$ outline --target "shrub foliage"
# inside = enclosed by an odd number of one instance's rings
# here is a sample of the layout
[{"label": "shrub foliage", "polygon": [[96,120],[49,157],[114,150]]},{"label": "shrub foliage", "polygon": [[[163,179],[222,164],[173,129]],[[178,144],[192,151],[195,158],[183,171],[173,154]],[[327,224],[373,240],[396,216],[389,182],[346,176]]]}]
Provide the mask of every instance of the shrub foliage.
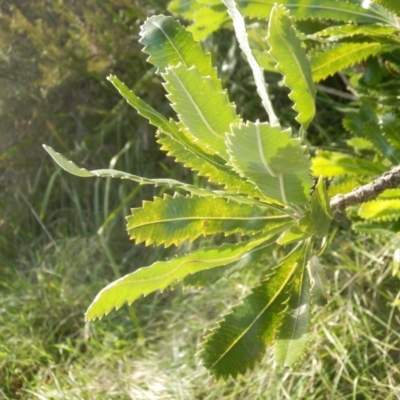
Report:
[{"label": "shrub foliage", "polygon": [[[149,18],[141,27],[140,40],[149,62],[157,68],[176,118],[168,119],[138,97],[113,74],[108,79],[128,102],[157,129],[157,140],[167,154],[209,181],[205,187],[167,179],[151,179],[116,170],[107,169],[87,170],[78,166],[46,145],[46,150],[64,170],[81,177],[108,177],[131,180],[142,185],[162,186],[175,194],[166,194],[131,210],[127,226],[131,239],[151,245],[174,245],[203,236],[221,234],[239,237],[234,244],[231,239],[219,246],[206,247],[137,270],[111,283],[98,294],[86,313],[86,320],[94,320],[144,295],[181,283],[188,286],[212,284],[217,279],[256,265],[257,259],[267,248],[282,249],[285,254],[252,291],[229,310],[205,338],[199,349],[202,362],[216,378],[234,377],[252,368],[262,358],[267,345],[273,345],[275,364],[290,368],[307,349],[311,305],[324,304],[323,275],[317,258],[325,248],[332,218],[330,197],[335,194],[345,194],[361,184],[368,182],[397,163],[398,121],[395,107],[391,101],[395,96],[395,82],[399,74],[397,6],[387,0],[364,8],[356,2],[317,1],[278,2],[275,6],[254,1],[212,0],[203,2],[174,0],[169,9],[193,21],[187,30],[173,18],[160,15]],[[196,40],[220,28],[231,25],[252,71],[257,92],[268,116],[268,121],[243,121],[219,79],[210,57]],[[354,152],[320,150],[311,160],[306,133],[316,113],[316,83],[338,72],[349,82],[353,98],[344,121],[345,128],[354,135],[347,143]],[[399,216],[396,205],[400,200],[399,190],[394,189],[363,205],[356,212],[350,208],[348,212],[358,220],[355,229],[368,231],[371,221],[377,221],[376,229],[390,232]],[[271,102],[261,68],[276,71],[282,75],[296,114],[291,128],[282,126]],[[260,20],[259,26],[266,29],[263,49],[253,53],[244,17]],[[305,19],[316,19],[313,32],[303,32],[301,22]],[[335,177],[328,192],[322,177]],[[320,178],[313,182],[311,171]]]}]

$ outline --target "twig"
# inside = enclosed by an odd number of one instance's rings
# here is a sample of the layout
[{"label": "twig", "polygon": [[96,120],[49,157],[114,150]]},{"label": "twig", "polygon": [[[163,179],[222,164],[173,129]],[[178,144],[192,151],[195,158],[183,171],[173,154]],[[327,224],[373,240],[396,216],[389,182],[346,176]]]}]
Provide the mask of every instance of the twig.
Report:
[{"label": "twig", "polygon": [[331,210],[342,212],[344,211],[346,207],[357,204],[363,203],[377,196],[384,191],[388,189],[394,188],[400,184],[400,166],[397,166],[372,182],[363,186],[357,188],[351,192],[344,195],[340,194],[333,197],[330,202]]},{"label": "twig", "polygon": [[316,85],[317,90],[320,91],[339,97],[353,101],[355,101],[359,99],[359,97],[358,97],[353,94],[349,93],[319,84],[320,85]]}]

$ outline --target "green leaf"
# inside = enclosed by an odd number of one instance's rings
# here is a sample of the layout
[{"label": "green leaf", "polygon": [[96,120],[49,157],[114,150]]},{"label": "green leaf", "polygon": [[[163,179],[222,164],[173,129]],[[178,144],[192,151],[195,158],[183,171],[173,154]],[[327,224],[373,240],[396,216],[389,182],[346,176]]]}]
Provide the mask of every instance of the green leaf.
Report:
[{"label": "green leaf", "polygon": [[382,26],[377,24],[363,25],[350,25],[331,26],[310,36],[312,38],[327,37],[329,41],[337,40],[348,37],[352,37],[358,35],[366,36],[370,38],[375,42],[377,38],[382,39],[389,39],[389,36],[396,34],[399,31],[396,28],[388,26]]},{"label": "green leaf", "polygon": [[333,177],[347,174],[356,176],[359,175],[380,175],[386,171],[385,167],[381,164],[377,163],[358,157],[343,153],[327,151],[318,151],[317,156],[312,159],[312,166],[311,168],[315,176]]},{"label": "green leaf", "polygon": [[172,120],[168,121],[165,117],[152,108],[139,98],[131,91],[115,76],[109,76],[108,78],[126,100],[133,107],[152,124],[160,129],[158,135],[159,141],[163,146],[163,150],[169,151],[169,155],[176,157],[178,162],[184,162],[187,167],[199,171],[199,174],[209,177],[211,181],[224,185],[228,189],[254,197],[260,197],[262,196],[254,186],[240,178],[232,169],[225,165],[225,161],[217,155],[208,153],[195,143],[195,139],[190,133],[180,129],[178,124]]},{"label": "green leaf", "polygon": [[364,124],[363,131],[365,136],[382,155],[389,160],[395,165],[398,165],[400,162],[400,157],[397,152],[390,143],[385,137],[383,132],[381,128],[378,123],[372,122],[368,122]]},{"label": "green leaf", "polygon": [[371,56],[387,52],[393,51],[396,47],[392,45],[383,44],[378,42],[367,42],[363,43],[358,42],[354,43],[341,43],[334,47],[320,52],[311,53],[311,65],[313,78],[315,82],[320,81],[350,66],[360,62]]},{"label": "green leaf", "polygon": [[309,200],[309,195],[311,187],[310,162],[305,152],[305,148],[301,146],[299,139],[292,139],[290,130],[282,130],[278,127],[272,127],[267,123],[249,123],[232,127],[233,135],[228,136],[228,143],[232,166],[242,177],[246,178],[255,185],[267,198],[271,198],[286,204],[306,204]]},{"label": "green leaf", "polygon": [[[289,9],[292,16],[297,19],[325,19],[337,21],[345,21],[362,23],[390,25],[397,29],[398,24],[395,16],[383,8],[375,4],[371,4],[365,8],[353,2],[329,0],[280,0],[276,1],[260,0],[236,0],[237,7],[245,17],[255,18],[265,20],[269,18],[272,9],[275,4],[280,4]],[[189,28],[195,35],[198,40],[227,24],[226,11],[221,8],[218,0],[173,0],[169,7],[170,11],[183,16],[187,19],[192,20],[193,24]],[[384,1],[395,2],[398,0],[381,0]]]},{"label": "green leaf", "polygon": [[397,16],[400,16],[400,4],[398,0],[373,0],[374,2],[383,6],[389,10],[397,14]]},{"label": "green leaf", "polygon": [[222,0],[226,6],[229,14],[232,19],[235,31],[235,33],[241,49],[245,55],[250,66],[251,67],[258,93],[264,107],[267,112],[271,126],[279,126],[279,122],[273,109],[267,90],[267,85],[264,78],[263,72],[252,52],[249,43],[245,22],[243,17],[236,7],[234,0]]},{"label": "green leaf", "polygon": [[132,215],[127,217],[127,229],[131,239],[135,239],[137,243],[145,241],[146,245],[158,245],[163,244],[167,247],[172,244],[176,245],[187,239],[191,241],[202,235],[206,236],[218,233],[230,234],[240,232],[245,235],[256,233],[286,224],[291,220],[285,215],[273,215],[270,208],[254,206],[229,202],[221,198],[212,199],[197,197],[185,197],[175,194],[174,198],[165,194],[163,199],[155,197],[154,202],[144,202],[142,208],[132,209]]},{"label": "green leaf", "polygon": [[291,19],[287,10],[281,6],[275,6],[271,13],[267,40],[270,45],[269,54],[277,60],[276,68],[284,77],[284,82],[291,90],[289,97],[295,103],[293,108],[298,114],[296,119],[301,125],[304,132],[314,117],[315,113],[315,99],[316,91],[312,77],[311,68],[304,49],[293,27]]},{"label": "green leaf", "polygon": [[217,191],[202,189],[196,186],[187,184],[171,179],[150,179],[141,177],[121,171],[110,169],[104,169],[88,171],[88,169],[80,168],[73,162],[68,160],[61,154],[55,151],[50,146],[43,145],[44,148],[61,168],[75,176],[84,177],[108,177],[120,179],[126,179],[134,181],[142,185],[147,185],[162,186],[177,189],[181,189],[187,192],[201,196],[211,196],[213,197],[225,194]]},{"label": "green leaf", "polygon": [[198,40],[203,39],[219,29],[224,26],[230,23],[231,21],[226,12],[225,7],[221,4],[216,4],[218,5],[204,6],[195,12],[193,16],[193,23],[186,29],[193,33],[194,38]]},{"label": "green leaf", "polygon": [[222,90],[221,82],[218,78],[216,68],[213,68],[210,53],[205,54],[199,42],[194,40],[191,33],[187,32],[181,24],[172,18],[161,15],[150,17],[142,26],[140,33],[141,37],[140,42],[146,47],[142,50],[150,56],[147,61],[158,67],[158,72],[165,72],[166,68],[170,66],[175,66],[181,63],[187,68],[195,66],[202,76],[209,76],[217,90]]},{"label": "green leaf", "polygon": [[349,193],[361,184],[360,180],[358,177],[350,176],[342,176],[339,178],[337,178],[332,181],[329,187],[328,193],[331,198],[336,195]]},{"label": "green leaf", "polygon": [[317,238],[321,238],[325,237],[328,233],[331,221],[332,221],[332,211],[331,211],[329,199],[325,183],[321,177],[320,177],[317,184],[315,189],[311,197],[311,214],[310,216],[313,223],[314,229],[315,234]]},{"label": "green leaf", "polygon": [[284,232],[282,234],[277,240],[278,244],[283,246],[291,243],[298,242],[302,241],[310,237],[314,233],[310,233],[305,229],[303,228],[308,228],[308,226],[304,226],[300,227],[299,224],[294,224],[290,227]]},{"label": "green leaf", "polygon": [[236,123],[236,113],[234,105],[230,104],[226,92],[221,92],[215,87],[210,78],[201,76],[198,70],[194,66],[189,69],[181,64],[175,67],[167,68],[167,72],[162,75],[166,81],[165,87],[169,94],[168,98],[171,102],[174,109],[179,115],[180,119],[185,125],[193,136],[209,149],[212,150],[223,158],[227,160],[226,136],[226,132],[230,132],[230,124]]},{"label": "green leaf", "polygon": [[168,10],[173,13],[184,16],[187,19],[193,19],[196,13],[200,10],[205,8],[214,7],[221,4],[219,0],[172,0],[168,5]]},{"label": "green leaf", "polygon": [[220,279],[227,278],[231,275],[236,272],[240,273],[245,268],[256,265],[263,256],[265,255],[267,247],[276,244],[275,235],[271,240],[256,248],[248,252],[247,254],[237,261],[222,267],[217,267],[219,268],[204,270],[187,276],[182,280],[183,287],[191,287],[202,288],[207,285],[213,284]]},{"label": "green leaf", "polygon": [[293,225],[280,236],[277,241],[278,244],[283,245],[307,239],[308,238],[314,236],[318,238],[324,238],[328,232],[332,218],[332,212],[330,206],[329,199],[323,179],[320,177],[314,191],[311,196],[311,200],[310,209],[303,214],[297,223],[298,224]]},{"label": "green leaf", "polygon": [[307,346],[310,317],[310,282],[308,273],[305,267],[305,254],[302,254],[298,261],[299,265],[294,275],[290,290],[290,297],[287,303],[287,308],[284,313],[281,325],[275,339],[274,351],[276,364],[281,367],[292,367],[304,353]]},{"label": "green leaf", "polygon": [[363,222],[357,222],[352,225],[352,229],[358,234],[368,235],[369,236],[374,235],[386,237],[392,237],[397,234],[400,230],[400,223],[397,221],[375,221],[371,222],[367,221]]},{"label": "green leaf", "polygon": [[182,130],[178,129],[171,135],[160,130],[157,134],[158,142],[162,145],[161,149],[168,152],[168,156],[174,157],[177,162],[183,162],[186,167],[198,172],[198,175],[207,177],[210,181],[224,186],[224,190],[231,190],[235,193],[239,193],[247,195],[253,198],[259,198],[263,196],[252,183],[247,182],[242,178],[238,174],[225,164],[223,159],[217,155],[208,154],[195,144],[191,137]]},{"label": "green leaf", "polygon": [[[114,85],[121,95],[131,106],[137,110],[139,114],[148,119],[150,123],[158,128],[163,132],[173,137],[177,140],[181,139],[181,134],[178,127],[176,122],[172,120],[168,121],[165,117],[143,101],[139,98],[123,83],[115,76],[111,75],[107,79]],[[196,147],[193,143],[192,148]],[[199,151],[202,149],[195,149]],[[186,142],[182,143],[186,145]],[[220,162],[223,162],[221,158]]]},{"label": "green leaf", "polygon": [[346,141],[347,145],[352,147],[356,150],[364,150],[369,149],[369,150],[373,149],[373,147],[372,143],[368,140],[364,138],[355,137]]},{"label": "green leaf", "polygon": [[193,23],[187,27],[187,30],[192,32],[195,39],[199,40],[204,38],[230,21],[225,9],[220,0],[174,0],[169,3],[168,8],[172,13],[184,16],[185,19],[193,21]]},{"label": "green leaf", "polygon": [[309,276],[310,284],[310,293],[312,302],[317,305],[323,306],[327,303],[325,287],[325,274],[322,266],[319,261],[318,257],[313,255],[310,259],[307,264],[307,268]]},{"label": "green leaf", "polygon": [[365,9],[360,5],[345,1],[325,0],[236,0],[241,11],[245,16],[264,19],[268,17],[274,4],[281,4],[290,10],[292,16],[298,19],[319,18],[340,21],[350,21],[364,23],[377,23],[390,24],[396,27],[396,21],[394,16],[388,13],[382,12],[383,10],[373,5]]},{"label": "green leaf", "polygon": [[382,118],[382,129],[385,136],[396,150],[400,152],[400,123],[399,118],[391,113],[386,113]]},{"label": "green leaf", "polygon": [[278,267],[273,269],[267,279],[262,282],[259,286],[253,289],[252,293],[244,298],[241,303],[233,307],[230,313],[225,316],[205,339],[200,353],[204,366],[217,378],[221,377],[225,379],[230,376],[235,377],[239,374],[243,374],[248,369],[252,369],[256,363],[260,361],[265,351],[266,345],[272,343],[277,329],[282,319],[292,282],[297,269],[304,265],[305,246],[301,245],[289,254]]},{"label": "green leaf", "polygon": [[382,193],[378,196],[378,199],[389,199],[400,198],[400,188],[396,188],[392,189],[387,189]]},{"label": "green leaf", "polygon": [[247,242],[236,244],[225,244],[219,247],[214,247],[198,250],[186,255],[178,257],[168,261],[158,261],[148,267],[142,268],[111,283],[100,291],[88,309],[85,315],[86,320],[94,320],[108,314],[114,308],[118,309],[125,303],[130,304],[142,295],[145,296],[157,290],[163,290],[167,287],[176,283],[189,275],[200,271],[227,265],[235,262],[246,256],[250,251],[261,245],[265,242],[271,244],[268,240],[277,233],[273,231],[268,235],[264,235]]},{"label": "green leaf", "polygon": [[358,213],[360,217],[365,219],[372,220],[385,221],[392,220],[396,220],[400,218],[400,199],[393,199],[389,200],[376,200],[361,204]]}]

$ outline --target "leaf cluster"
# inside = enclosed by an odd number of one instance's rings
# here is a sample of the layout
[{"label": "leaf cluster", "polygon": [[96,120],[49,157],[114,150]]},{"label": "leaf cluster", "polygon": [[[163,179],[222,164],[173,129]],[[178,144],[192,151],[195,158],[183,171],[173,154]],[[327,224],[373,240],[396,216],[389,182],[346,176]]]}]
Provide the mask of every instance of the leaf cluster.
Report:
[{"label": "leaf cluster", "polygon": [[[81,177],[109,177],[132,180],[142,185],[162,186],[175,194],[166,194],[131,210],[127,227],[131,239],[151,245],[176,245],[204,236],[241,234],[239,241],[205,248],[142,268],[111,283],[98,294],[86,313],[87,320],[99,318],[139,297],[178,284],[203,286],[244,267],[255,267],[257,256],[267,248],[283,248],[286,254],[247,296],[229,310],[205,338],[200,351],[202,362],[215,377],[236,377],[260,362],[267,345],[273,345],[276,365],[290,367],[302,356],[307,346],[311,303],[324,303],[323,279],[317,258],[319,245],[326,240],[332,218],[328,193],[322,178],[313,186],[310,170],[320,176],[342,176],[353,170],[353,176],[363,177],[385,171],[389,162],[396,161],[393,128],[391,138],[378,135],[394,112],[377,115],[364,109],[366,121],[358,114],[354,120],[346,119],[346,124],[363,132],[370,126],[370,136],[358,141],[380,161],[331,151],[319,152],[311,163],[306,138],[310,124],[315,115],[316,83],[361,62],[371,63],[369,74],[358,80],[361,89],[371,98],[383,99],[367,84],[379,78],[373,72],[374,57],[397,53],[397,17],[388,9],[375,4],[365,9],[355,2],[342,3],[330,0],[319,2],[299,1],[295,4],[282,1],[278,4],[228,0],[189,2],[175,0],[170,5],[170,10],[194,21],[188,30],[172,18],[161,15],[151,17],[142,26],[140,36],[144,51],[162,79],[167,98],[175,113],[174,118],[168,119],[143,101],[113,74],[108,78],[128,103],[157,128],[157,139],[166,153],[208,181],[206,188],[170,179],[150,179],[112,169],[87,170],[79,167],[49,147],[44,147],[57,163],[68,172]],[[241,49],[252,71],[257,92],[270,121],[243,121],[219,79],[210,57],[195,39],[232,23]],[[296,114],[294,128],[282,127],[274,110],[262,70],[264,63],[282,75]],[[263,57],[253,55],[248,37],[244,18],[268,20]],[[295,20],[326,18],[345,24],[320,28],[309,34],[300,31]],[[357,74],[352,71],[350,78],[352,83]]]}]

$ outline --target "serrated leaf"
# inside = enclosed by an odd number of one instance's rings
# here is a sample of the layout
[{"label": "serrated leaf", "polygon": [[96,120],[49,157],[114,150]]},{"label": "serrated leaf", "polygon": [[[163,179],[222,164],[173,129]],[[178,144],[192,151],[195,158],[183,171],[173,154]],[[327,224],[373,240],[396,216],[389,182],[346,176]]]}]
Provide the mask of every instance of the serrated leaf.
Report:
[{"label": "serrated leaf", "polygon": [[[325,19],[337,21],[345,21],[362,23],[390,25],[396,28],[399,26],[395,16],[376,4],[370,4],[369,7],[362,7],[361,4],[357,4],[345,1],[325,0],[298,0],[300,1],[286,0],[271,1],[263,0],[236,0],[237,7],[245,17],[255,18],[264,20],[268,19],[274,4],[280,4],[289,9],[292,16],[297,19]],[[174,0],[168,8],[173,12],[182,15],[187,19],[192,20],[193,24],[188,28],[195,34],[197,39],[203,38],[218,29],[226,23],[226,12],[220,8],[217,0]]]},{"label": "serrated leaf", "polygon": [[172,0],[168,5],[168,10],[173,13],[185,16],[186,19],[193,19],[197,11],[206,8],[215,6],[220,5],[220,0]]},{"label": "serrated leaf", "polygon": [[343,38],[348,37],[352,37],[358,35],[366,36],[372,39],[382,37],[386,39],[391,35],[393,35],[399,31],[396,28],[388,26],[384,26],[376,24],[364,25],[349,25],[331,26],[310,36],[313,37],[327,37],[329,41],[336,41]]},{"label": "serrated leaf", "polygon": [[[131,106],[137,110],[139,114],[148,119],[150,123],[160,129],[164,133],[172,137],[183,146],[186,146],[189,142],[191,145],[191,151],[197,153],[201,154],[203,158],[210,155],[205,153],[198,146],[183,135],[176,121],[172,120],[168,120],[161,114],[135,95],[130,89],[115,76],[111,75],[107,79],[114,85],[121,95]],[[206,161],[213,163],[224,163],[223,159],[216,156],[214,157],[209,157]]]},{"label": "serrated leaf", "polygon": [[169,3],[168,8],[171,12],[185,17],[185,19],[193,21],[193,23],[187,27],[188,31],[192,32],[195,39],[199,40],[204,38],[224,25],[225,23],[230,21],[225,8],[222,4],[220,0],[174,0]]},{"label": "serrated leaf", "polygon": [[298,19],[306,19],[310,18],[327,19],[339,21],[351,21],[363,23],[378,23],[389,24],[397,26],[394,16],[387,13],[382,12],[382,9],[372,6],[364,8],[360,5],[349,2],[330,0],[280,0],[276,1],[260,0],[237,0],[238,5],[242,13],[249,17],[264,19],[268,17],[274,4],[281,4],[290,10],[292,16]]},{"label": "serrated leaf", "polygon": [[397,16],[400,16],[400,4],[398,0],[373,0],[374,2],[383,6],[389,10],[397,14]]},{"label": "serrated leaf", "polygon": [[350,66],[360,62],[371,56],[394,50],[396,46],[384,44],[377,42],[368,42],[362,43],[358,42],[356,43],[341,43],[334,47],[320,52],[312,53],[310,62],[311,62],[312,73],[314,82],[318,82]]},{"label": "serrated leaf", "polygon": [[332,220],[332,212],[330,206],[329,199],[325,183],[321,177],[320,177],[317,184],[315,189],[312,194],[311,198],[311,202],[310,217],[313,223],[314,229],[315,234],[317,238],[322,238],[326,236],[329,230],[330,224]]},{"label": "serrated leaf", "polygon": [[186,167],[198,172],[198,175],[207,177],[210,181],[224,186],[224,189],[233,191],[237,193],[245,194],[253,198],[259,198],[263,196],[252,183],[247,182],[242,178],[238,174],[225,164],[223,159],[217,155],[212,155],[205,152],[200,147],[196,145],[191,137],[186,136],[184,132],[177,129],[173,135],[159,131],[157,134],[158,142],[162,145],[161,149],[167,152],[168,155],[175,158],[177,162],[183,162]]},{"label": "serrated leaf", "polygon": [[281,6],[275,6],[271,13],[267,40],[270,46],[269,54],[277,61],[276,68],[284,77],[284,82],[291,90],[289,97],[294,103],[293,109],[298,113],[296,119],[301,125],[304,132],[314,117],[315,113],[315,99],[316,91],[312,77],[311,68],[304,49],[301,44],[300,40],[297,36],[291,21],[288,11]]},{"label": "serrated leaf", "polygon": [[171,156],[176,157],[178,162],[184,162],[186,167],[199,171],[199,174],[209,177],[211,181],[220,184],[225,185],[226,189],[230,189],[253,197],[260,197],[261,195],[257,189],[251,184],[240,178],[232,169],[225,165],[225,161],[217,155],[207,153],[193,141],[194,137],[188,135],[182,130],[180,130],[179,125],[173,120],[168,120],[162,115],[139,98],[131,91],[115,76],[109,76],[108,78],[126,100],[133,107],[152,124],[160,129],[158,135],[159,141],[163,146],[163,150],[168,151]]},{"label": "serrated leaf", "polygon": [[267,90],[267,85],[264,78],[263,72],[253,54],[249,44],[245,22],[243,17],[236,7],[235,0],[222,0],[226,7],[234,25],[235,33],[241,49],[245,55],[250,66],[251,67],[258,93],[264,107],[267,112],[271,126],[279,126],[279,122],[273,109]]},{"label": "serrated leaf", "polygon": [[350,192],[357,187],[360,186],[360,182],[358,178],[356,178],[353,176],[342,176],[339,178],[337,178],[333,180],[329,187],[328,193],[331,198],[336,195],[341,194],[345,194]]},{"label": "serrated leaf", "polygon": [[397,222],[391,221],[377,221],[369,222],[357,222],[352,225],[352,229],[358,234],[370,235],[374,235],[388,237],[392,237],[400,231],[400,223],[396,221]]},{"label": "serrated leaf", "polygon": [[281,367],[292,367],[304,353],[307,345],[310,319],[310,282],[308,273],[305,267],[306,260],[304,256],[299,258],[298,263],[299,265],[294,275],[290,290],[290,297],[287,303],[287,308],[284,313],[281,325],[275,339],[274,351],[276,364]]},{"label": "serrated leaf", "polygon": [[201,196],[211,196],[213,197],[221,195],[218,191],[213,191],[200,188],[196,186],[187,184],[171,179],[149,179],[113,169],[104,169],[88,171],[88,169],[80,168],[73,162],[68,160],[61,154],[55,151],[50,146],[43,145],[44,148],[50,155],[58,165],[66,171],[76,176],[83,177],[108,177],[120,179],[126,179],[134,181],[142,185],[146,185],[163,186],[176,189],[181,189],[187,192]]},{"label": "serrated leaf", "polygon": [[173,244],[177,245],[185,240],[192,241],[202,235],[206,236],[221,233],[227,235],[238,232],[245,234],[253,234],[286,224],[291,220],[285,215],[272,215],[271,209],[267,208],[229,202],[221,198],[210,199],[199,197],[185,197],[175,194],[174,198],[165,194],[163,199],[155,197],[154,202],[145,201],[142,208],[131,209],[132,215],[127,217],[127,229],[131,239],[135,239],[137,243],[145,241],[146,245],[158,245],[163,244],[167,247]]},{"label": "serrated leaf", "polygon": [[391,199],[400,198],[400,188],[395,188],[393,189],[387,189],[376,198],[378,199]]},{"label": "serrated leaf", "polygon": [[266,242],[273,236],[276,232],[272,232],[268,235],[264,235],[247,242],[236,244],[225,244],[219,247],[214,247],[198,250],[186,255],[178,257],[168,261],[158,261],[148,267],[142,268],[111,283],[100,291],[88,309],[85,315],[86,320],[94,320],[108,314],[113,308],[117,309],[126,303],[130,304],[142,295],[145,296],[157,290],[163,290],[167,287],[183,279],[188,275],[204,270],[218,267],[230,264],[239,260],[252,250]]},{"label": "serrated leaf", "polygon": [[236,114],[235,107],[230,103],[226,92],[222,92],[217,89],[210,78],[201,76],[198,70],[194,67],[188,69],[181,64],[175,67],[167,68],[162,77],[166,80],[165,87],[169,94],[168,97],[171,102],[174,109],[179,115],[180,119],[185,125],[193,136],[209,149],[212,150],[223,158],[227,160],[227,151],[225,139],[226,133],[230,131],[230,124],[236,123]]},{"label": "serrated leaf", "polygon": [[221,82],[218,78],[216,68],[213,68],[210,53],[205,54],[200,43],[194,40],[191,33],[187,32],[183,26],[172,18],[162,15],[157,15],[150,18],[142,25],[140,33],[141,38],[139,41],[146,47],[142,50],[150,56],[147,61],[158,67],[158,72],[165,72],[166,67],[182,64],[187,68],[195,66],[202,76],[209,76],[217,90],[222,90]]},{"label": "serrated leaf", "polygon": [[267,123],[249,123],[232,127],[233,135],[229,135],[228,144],[232,166],[240,175],[246,178],[255,185],[267,198],[271,198],[286,204],[306,204],[309,200],[309,195],[311,187],[310,162],[305,152],[305,148],[301,146],[299,139],[292,139],[290,130],[282,130],[278,127],[272,127]]},{"label": "serrated leaf", "polygon": [[[290,10],[292,15],[298,19],[307,19],[311,18],[324,19],[329,19],[337,21],[350,21],[364,23],[381,23],[396,26],[396,21],[394,16],[373,4],[365,8],[360,4],[331,0],[280,0],[276,1],[262,0],[236,0],[237,5],[243,15],[254,18],[264,19],[268,19],[274,4],[279,4],[283,5]],[[169,8],[172,11],[183,15],[189,19],[193,19],[196,9],[207,6],[212,7],[217,4],[217,0],[174,0]],[[378,0],[377,2],[383,2],[388,3],[395,2],[398,0]],[[388,4],[381,4],[394,11]]]},{"label": "serrated leaf", "polygon": [[400,218],[400,199],[394,199],[390,200],[376,200],[361,204],[358,213],[360,217],[365,219],[372,220],[385,221],[392,220],[396,220]]},{"label": "serrated leaf", "polygon": [[376,163],[362,158],[343,153],[327,151],[318,151],[317,156],[312,159],[312,166],[311,168],[315,176],[333,177],[347,174],[357,176],[382,174],[386,171],[385,167],[381,164]]},{"label": "serrated leaf", "polygon": [[284,232],[282,234],[277,240],[278,244],[283,246],[291,243],[298,242],[302,241],[308,238],[313,234],[311,232],[311,234],[306,231],[302,230],[298,224],[294,224],[290,227]]},{"label": "serrated leaf", "polygon": [[207,285],[213,284],[223,278],[227,278],[235,272],[241,272],[244,268],[256,265],[266,252],[267,247],[276,244],[275,235],[272,239],[260,246],[248,252],[247,254],[237,261],[222,267],[217,267],[219,268],[205,270],[189,275],[184,278],[182,283],[183,287],[191,287],[202,288]]},{"label": "serrated leaf", "polygon": [[186,29],[192,33],[194,38],[197,40],[203,39],[230,22],[230,20],[226,12],[225,7],[221,4],[214,5],[204,6],[196,11],[193,16],[193,23]]},{"label": "serrated leaf", "polygon": [[373,147],[372,143],[368,140],[364,138],[354,137],[356,138],[352,138],[346,141],[347,145],[352,147],[357,150],[360,150],[373,149]]},{"label": "serrated leaf", "polygon": [[283,316],[282,312],[286,307],[285,303],[289,296],[287,292],[296,270],[302,265],[305,252],[305,246],[301,245],[291,252],[278,267],[274,269],[266,280],[252,290],[252,293],[244,298],[241,303],[233,307],[230,313],[226,314],[223,320],[219,322],[217,326],[201,345],[202,349],[200,353],[203,363],[208,370],[217,378],[221,377],[225,379],[230,376],[235,377],[239,374],[243,374],[248,369],[252,369],[256,363],[260,361],[265,351],[266,345],[272,342]]},{"label": "serrated leaf", "polygon": [[290,243],[301,241],[313,236],[321,239],[327,235],[332,219],[332,213],[329,202],[329,199],[323,179],[320,177],[316,186],[311,196],[311,200],[310,209],[305,212],[298,221],[297,224],[293,225],[278,238],[277,243],[281,245],[286,245]]},{"label": "serrated leaf", "polygon": [[310,285],[310,291],[311,299],[313,303],[318,305],[323,306],[327,303],[325,287],[325,275],[323,267],[319,261],[318,257],[313,255],[310,259],[307,264],[307,270],[309,275]]},{"label": "serrated leaf", "polygon": [[386,113],[382,118],[382,129],[385,136],[396,150],[400,152],[400,123],[399,118],[391,113]]},{"label": "serrated leaf", "polygon": [[397,154],[397,152],[390,143],[384,136],[383,132],[378,124],[374,122],[368,122],[364,124],[363,131],[366,137],[383,156],[389,160],[395,165],[400,164],[400,158]]}]

